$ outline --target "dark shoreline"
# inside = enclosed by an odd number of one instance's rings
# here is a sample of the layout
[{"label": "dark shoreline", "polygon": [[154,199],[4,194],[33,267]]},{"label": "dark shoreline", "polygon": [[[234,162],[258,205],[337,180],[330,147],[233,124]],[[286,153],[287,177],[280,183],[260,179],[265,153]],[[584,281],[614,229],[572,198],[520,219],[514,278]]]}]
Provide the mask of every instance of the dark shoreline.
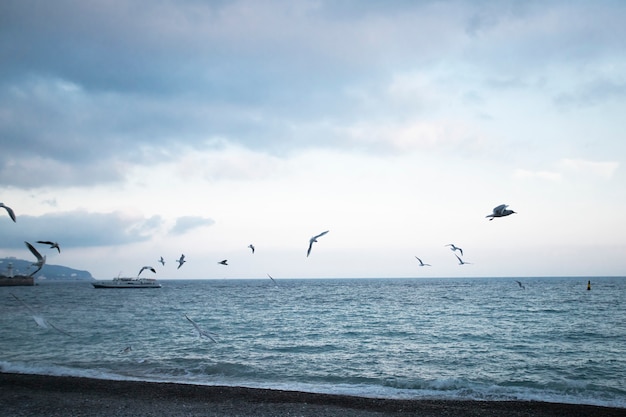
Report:
[{"label": "dark shoreline", "polygon": [[126,381],[116,381],[74,377],[0,373],[0,409],[6,416],[45,416],[49,417],[73,415],[85,417],[108,416],[313,416],[319,417],[332,416],[488,416],[576,416],[599,417],[626,416],[626,408],[616,408],[596,406],[525,401],[406,400],[361,398],[350,396],[248,388]]}]

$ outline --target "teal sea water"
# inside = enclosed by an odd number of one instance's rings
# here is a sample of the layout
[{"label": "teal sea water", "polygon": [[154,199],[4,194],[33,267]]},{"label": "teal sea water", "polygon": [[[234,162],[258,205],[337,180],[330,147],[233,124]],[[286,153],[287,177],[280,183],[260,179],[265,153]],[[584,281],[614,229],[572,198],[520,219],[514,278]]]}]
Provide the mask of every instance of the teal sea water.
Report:
[{"label": "teal sea water", "polygon": [[[587,278],[373,279],[299,280],[228,280],[162,281],[162,289],[95,289],[88,283],[43,283],[34,287],[0,287],[0,371],[215,385],[231,385],[390,398],[434,398],[496,400],[536,400],[626,407],[626,278],[593,277],[591,291],[587,291]],[[185,314],[217,340],[201,337]],[[524,290],[514,280],[522,281]]]}]

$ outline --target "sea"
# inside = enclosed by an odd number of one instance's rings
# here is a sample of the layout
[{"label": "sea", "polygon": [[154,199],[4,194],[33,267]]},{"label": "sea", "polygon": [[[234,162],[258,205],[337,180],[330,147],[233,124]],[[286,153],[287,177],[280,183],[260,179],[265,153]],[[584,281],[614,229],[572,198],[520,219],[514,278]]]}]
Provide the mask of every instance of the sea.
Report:
[{"label": "sea", "polygon": [[238,386],[397,399],[527,400],[626,407],[626,277],[520,277],[516,278],[381,279],[339,279],[161,280],[161,289],[96,289],[88,282],[40,282],[37,287],[0,287],[0,372],[4,372],[227,386]]}]

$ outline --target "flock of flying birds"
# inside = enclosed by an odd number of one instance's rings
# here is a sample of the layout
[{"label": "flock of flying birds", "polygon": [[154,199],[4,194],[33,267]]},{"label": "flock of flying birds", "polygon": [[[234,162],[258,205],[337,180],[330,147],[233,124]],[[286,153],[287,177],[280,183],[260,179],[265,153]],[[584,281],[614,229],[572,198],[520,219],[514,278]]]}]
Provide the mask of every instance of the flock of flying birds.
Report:
[{"label": "flock of flying birds", "polygon": [[[310,254],[314,243],[318,242],[316,238],[323,236],[329,232],[329,229],[323,232],[310,238],[306,256],[308,257]],[[178,264],[177,270],[185,263],[185,255],[181,254],[180,258],[177,260]],[[149,266],[143,266],[138,275],[146,269],[156,273],[156,271],[153,267]],[[218,262],[218,264],[227,266],[229,260],[225,259]],[[249,244],[247,248],[251,249],[252,254],[256,253],[255,252],[255,247],[253,244]],[[161,256],[158,262],[164,266],[165,262],[164,258]],[[268,274],[268,277],[274,282],[276,281]]]},{"label": "flock of flying birds", "polygon": [[[39,315],[29,306],[15,295],[11,294],[14,297],[28,308],[37,324],[43,328],[47,328],[51,327],[61,333],[70,336],[67,332],[57,327]],[[32,264],[38,268],[30,274],[32,276],[44,266],[46,261],[46,255],[42,256],[33,245],[25,241],[25,244],[38,261]],[[501,204],[493,209],[492,213],[486,216],[490,221],[499,217],[505,217],[516,212],[508,209],[506,204]],[[185,318],[191,323],[197,332],[199,337],[205,337],[216,343],[216,334],[207,331],[203,329],[193,320],[185,314]],[[317,239],[327,234],[329,229],[310,238],[306,256],[308,257],[311,253],[313,244],[318,242]],[[37,243],[48,245],[52,249],[57,249],[58,253],[62,252],[58,242],[48,241],[37,241]],[[5,209],[12,220],[16,223],[16,217],[14,211],[8,206],[0,202],[0,207]],[[463,257],[463,249],[452,243],[446,245],[454,252],[459,252]],[[156,269],[151,266],[143,266],[140,270],[137,277],[146,269],[156,274]],[[185,255],[183,253],[178,260],[178,270],[185,262]],[[470,264],[454,253],[460,265]],[[421,267],[431,265],[423,262],[419,257],[415,256]],[[132,350],[131,346],[127,346],[119,352],[122,353],[127,353]],[[248,245],[254,255],[255,250],[255,246],[252,244]],[[223,265],[228,265],[227,260],[225,259],[217,263]],[[165,261],[162,255],[158,261],[164,266]],[[520,281],[516,281],[521,288],[526,289]],[[275,283],[274,278],[268,274],[268,277]]]},{"label": "flock of flying birds", "polygon": [[[516,213],[515,211],[508,209],[509,205],[502,204],[492,209],[492,212],[486,216],[491,222],[494,218],[505,217]],[[32,254],[36,257],[37,261],[32,265],[38,268],[29,275],[33,275],[43,267],[46,261],[46,255],[42,256],[31,243],[25,242],[25,244]],[[317,239],[327,234],[329,229],[310,238],[308,248],[306,254],[307,258],[311,253],[313,244],[318,242]],[[61,252],[59,243],[51,241],[37,241],[37,243],[49,245],[50,249],[57,249],[59,253]],[[14,211],[8,206],[0,202],[0,207],[5,209],[12,220],[16,223],[16,217]],[[459,252],[463,257],[463,249],[451,243],[446,245],[454,252]],[[143,266],[138,273],[138,277],[144,270],[148,270],[156,274],[156,269],[151,266]],[[186,262],[184,253],[180,257],[177,261],[178,265],[177,270]],[[454,253],[460,265],[470,264]],[[423,262],[419,257],[415,256],[421,267],[431,265]],[[229,260],[225,259],[218,262],[218,264],[227,265]],[[255,246],[251,244],[247,247],[251,249],[253,255],[255,252]],[[165,266],[165,261],[162,255],[158,262]],[[271,275],[270,278],[274,281]]]},{"label": "flock of flying birds", "polygon": [[[509,205],[502,204],[492,209],[492,212],[485,217],[491,221],[495,218],[508,216],[516,213],[515,211],[508,209]],[[317,243],[319,238],[327,234],[329,229],[310,238],[306,256],[309,257],[314,243]],[[463,257],[463,249],[451,243],[444,246],[450,246],[450,249],[454,252],[458,251]],[[178,265],[177,269],[181,267],[185,262],[185,255],[181,253],[181,256],[178,260]],[[471,264],[465,261],[455,253],[454,254],[458,261],[459,265]],[[431,266],[431,265],[423,262],[419,257],[415,256],[421,267],[426,266]],[[145,266],[139,271],[141,272],[146,269],[156,272],[153,267]],[[217,263],[223,265],[228,265],[228,260],[225,259]],[[248,245],[254,255],[255,250],[255,246],[252,244]],[[163,257],[160,257],[159,261],[164,267],[165,263]],[[274,282],[274,280],[268,273],[268,277]]]},{"label": "flock of flying birds", "polygon": [[[501,217],[505,217],[516,213],[515,211],[508,209],[509,206],[505,204],[501,204],[493,209],[491,214],[489,214],[485,217],[491,221],[495,218]],[[450,246],[450,249],[454,252],[458,251],[463,257],[463,248],[458,247],[451,243],[444,246]],[[465,261],[455,253],[454,254],[458,261],[459,265],[471,264]],[[432,265],[423,262],[419,257],[415,256],[419,263],[419,266],[430,266]]]},{"label": "flock of flying birds", "polygon": [[[29,274],[31,276],[38,272],[45,265],[46,261],[46,256],[41,254],[33,245],[25,241],[24,243],[31,253],[35,256],[36,260],[32,265],[36,267],[36,270]],[[36,242],[39,244],[43,244],[48,245],[52,249],[57,249],[59,254],[61,251],[58,242],[40,240]],[[16,223],[16,216],[12,208],[0,202],[0,208],[4,208],[7,212],[10,218]]]}]

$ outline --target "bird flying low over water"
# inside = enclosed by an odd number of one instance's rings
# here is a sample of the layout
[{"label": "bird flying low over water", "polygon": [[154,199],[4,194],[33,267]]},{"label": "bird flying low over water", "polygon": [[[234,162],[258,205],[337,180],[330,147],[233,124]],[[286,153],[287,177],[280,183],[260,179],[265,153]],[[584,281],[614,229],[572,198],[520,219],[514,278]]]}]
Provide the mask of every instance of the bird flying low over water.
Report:
[{"label": "bird flying low over water", "polygon": [[313,243],[317,242],[317,238],[318,238],[328,233],[329,232],[328,230],[310,238],[307,253],[307,257],[309,256],[312,249],[312,247]]},{"label": "bird flying low over water", "polygon": [[421,267],[422,266],[431,266],[430,264],[426,264],[422,262],[422,261],[419,257],[415,256],[415,257],[419,262]]},{"label": "bird flying low over water", "polygon": [[518,283],[519,287],[523,289],[525,289],[525,287],[521,282],[516,280],[515,282]]},{"label": "bird flying low over water", "polygon": [[161,256],[159,260],[157,261],[160,262],[164,267],[165,263],[165,262],[162,256]]},{"label": "bird flying low over water", "polygon": [[0,207],[5,208],[5,209],[10,217],[15,223],[16,221],[16,217],[14,211],[10,207],[5,205],[4,203],[0,203]]},{"label": "bird flying low over water", "polygon": [[183,254],[180,255],[182,256],[178,259],[177,263],[178,262],[179,264],[177,268],[178,269],[186,262],[185,259],[185,255]]},{"label": "bird flying low over water", "polygon": [[37,261],[31,265],[38,267],[37,268],[34,272],[29,275],[32,276],[40,270],[43,269],[41,268],[45,265],[46,259],[46,255],[42,256],[30,243],[25,241],[24,243],[30,251],[37,259]]},{"label": "bird flying low over water", "polygon": [[225,259],[223,260],[218,262],[218,264],[224,265],[228,265],[227,260]]},{"label": "bird flying low over water", "polygon": [[255,251],[255,246],[253,244],[249,244],[248,247],[249,248],[251,249],[252,253],[253,255]]},{"label": "bird flying low over water", "polygon": [[215,343],[217,343],[217,341],[212,337],[211,333],[202,329],[196,322],[191,319],[185,314],[186,319],[192,324],[198,333],[199,337],[205,337],[210,339],[211,340]]},{"label": "bird flying low over water", "polygon": [[57,327],[47,320],[42,316],[37,314],[34,309],[25,302],[16,296],[12,293],[10,293],[13,297],[25,306],[30,312],[34,320],[39,327],[46,329],[51,328],[62,334],[66,335],[71,337],[72,335],[65,331]]},{"label": "bird flying low over water", "polygon": [[273,277],[269,274],[267,274],[267,275],[276,286],[277,286],[277,284]]},{"label": "bird flying low over water", "polygon": [[456,251],[458,250],[461,254],[463,257],[463,251],[462,249],[458,247],[453,244],[448,244],[444,246],[450,246],[452,251]]},{"label": "bird flying low over water", "polygon": [[516,212],[512,210],[507,209],[508,205],[504,204],[502,204],[492,209],[492,213],[486,216],[491,222],[494,218],[499,217],[503,217],[507,216],[511,214],[515,214]]},{"label": "bird flying low over water", "polygon": [[470,264],[469,262],[466,262],[462,260],[459,256],[455,254],[455,255],[457,258],[459,262],[459,265]]},{"label": "bird flying low over water", "polygon": [[41,244],[45,244],[50,245],[51,250],[52,249],[56,248],[58,251],[59,254],[60,252],[60,248],[58,242],[46,241],[37,241],[37,243]]},{"label": "bird flying low over water", "polygon": [[147,269],[153,272],[154,273],[156,273],[156,271],[154,267],[150,266],[143,266],[140,270],[138,274],[138,276],[145,270]]}]

